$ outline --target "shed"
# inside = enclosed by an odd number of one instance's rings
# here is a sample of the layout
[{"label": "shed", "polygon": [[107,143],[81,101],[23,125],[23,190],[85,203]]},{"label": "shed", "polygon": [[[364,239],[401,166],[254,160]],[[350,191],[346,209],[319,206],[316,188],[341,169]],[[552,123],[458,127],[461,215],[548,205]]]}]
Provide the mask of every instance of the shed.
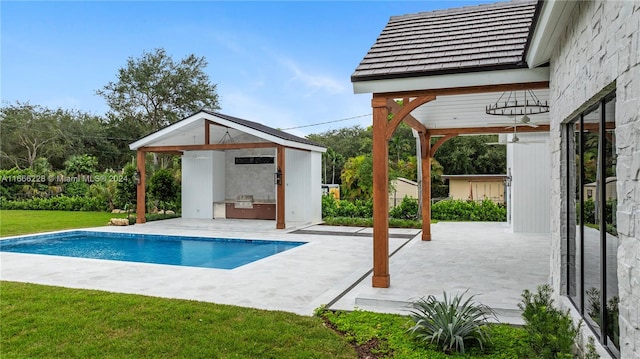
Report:
[{"label": "shed", "polygon": [[417,200],[419,197],[419,186],[417,182],[401,177],[391,180],[391,186],[392,189],[389,193],[389,208],[397,207],[402,202],[405,197],[412,198]]},{"label": "shed", "polygon": [[[306,139],[258,123],[211,111],[201,110],[186,118],[130,144],[130,149],[137,151],[139,182],[137,208],[138,213],[145,213],[145,153],[150,152],[180,154],[182,161],[182,217],[203,219],[224,218],[267,219],[276,220],[276,228],[286,228],[286,222],[312,223],[321,221],[321,155],[327,149]],[[144,216],[138,215],[138,223],[144,223]]]}]

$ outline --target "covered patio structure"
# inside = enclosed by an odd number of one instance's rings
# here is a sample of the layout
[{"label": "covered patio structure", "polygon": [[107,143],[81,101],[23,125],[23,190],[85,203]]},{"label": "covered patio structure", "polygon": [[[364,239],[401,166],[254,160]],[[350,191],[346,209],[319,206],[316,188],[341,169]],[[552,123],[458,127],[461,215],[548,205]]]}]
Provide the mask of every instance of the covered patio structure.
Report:
[{"label": "covered patio structure", "polygon": [[147,153],[166,153],[180,155],[182,160],[182,217],[198,219],[229,218],[244,219],[265,219],[276,220],[276,229],[285,229],[287,221],[305,223],[315,223],[321,221],[321,153],[327,149],[306,139],[254,122],[215,112],[202,110],[186,118],[131,144],[130,149],[137,151],[137,223],[145,223],[146,202],[145,189],[146,184],[145,159]]},{"label": "covered patio structure", "polygon": [[[521,1],[486,5],[392,17],[387,25],[351,77],[355,93],[371,93],[373,114],[374,204],[373,272],[372,286],[385,288],[390,286],[388,232],[388,142],[401,122],[405,122],[418,133],[421,157],[422,240],[431,241],[430,159],[444,142],[453,137],[463,135],[508,133],[512,135],[508,150],[515,151],[518,139],[533,136],[538,140],[548,136],[549,126],[548,107],[549,69],[546,65],[530,69],[525,60],[529,34],[536,12],[536,1]],[[544,179],[549,170],[550,158],[540,158],[539,153],[545,153],[543,149],[534,151],[520,150],[520,155],[512,164],[513,181],[534,182]],[[533,202],[542,201],[537,208],[548,213],[548,200],[543,196],[529,196]],[[497,116],[489,113],[495,107],[504,110]],[[541,190],[524,186],[521,193]],[[531,132],[541,132],[534,136]],[[520,215],[513,211],[512,216]]]}]

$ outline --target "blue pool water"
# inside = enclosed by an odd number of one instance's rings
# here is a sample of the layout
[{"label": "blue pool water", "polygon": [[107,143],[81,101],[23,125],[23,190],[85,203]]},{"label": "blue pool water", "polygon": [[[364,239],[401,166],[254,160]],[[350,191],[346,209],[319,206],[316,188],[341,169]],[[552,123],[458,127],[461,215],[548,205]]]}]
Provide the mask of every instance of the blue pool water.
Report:
[{"label": "blue pool water", "polygon": [[96,232],[86,231],[72,231],[49,234],[29,236],[0,240],[0,251],[87,258],[186,266],[225,269],[232,269],[304,244],[306,242],[268,241],[193,237]]}]

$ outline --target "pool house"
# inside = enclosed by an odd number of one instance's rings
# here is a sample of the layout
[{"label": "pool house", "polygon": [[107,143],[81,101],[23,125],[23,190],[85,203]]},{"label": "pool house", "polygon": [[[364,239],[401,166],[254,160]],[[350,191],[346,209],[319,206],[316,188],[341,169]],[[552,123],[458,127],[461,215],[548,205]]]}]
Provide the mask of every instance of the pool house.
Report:
[{"label": "pool house", "polygon": [[[146,204],[145,191],[145,154],[151,152],[181,155],[182,162],[182,217],[196,219],[254,219],[275,220],[277,229],[285,229],[287,222],[306,223],[321,222],[321,154],[327,149],[306,139],[254,122],[211,111],[202,110],[186,118],[131,144],[130,149],[137,151],[137,167],[139,182],[137,188],[137,213],[145,213]],[[137,223],[144,223],[144,216],[137,215]]]}]

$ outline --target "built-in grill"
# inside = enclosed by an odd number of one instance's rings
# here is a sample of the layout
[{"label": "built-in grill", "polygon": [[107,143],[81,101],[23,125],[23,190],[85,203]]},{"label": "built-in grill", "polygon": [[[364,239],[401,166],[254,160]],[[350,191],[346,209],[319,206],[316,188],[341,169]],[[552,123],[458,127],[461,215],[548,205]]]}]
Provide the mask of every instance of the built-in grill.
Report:
[{"label": "built-in grill", "polygon": [[254,199],[253,195],[238,195],[234,204],[234,208],[245,209],[252,209],[253,207]]}]

